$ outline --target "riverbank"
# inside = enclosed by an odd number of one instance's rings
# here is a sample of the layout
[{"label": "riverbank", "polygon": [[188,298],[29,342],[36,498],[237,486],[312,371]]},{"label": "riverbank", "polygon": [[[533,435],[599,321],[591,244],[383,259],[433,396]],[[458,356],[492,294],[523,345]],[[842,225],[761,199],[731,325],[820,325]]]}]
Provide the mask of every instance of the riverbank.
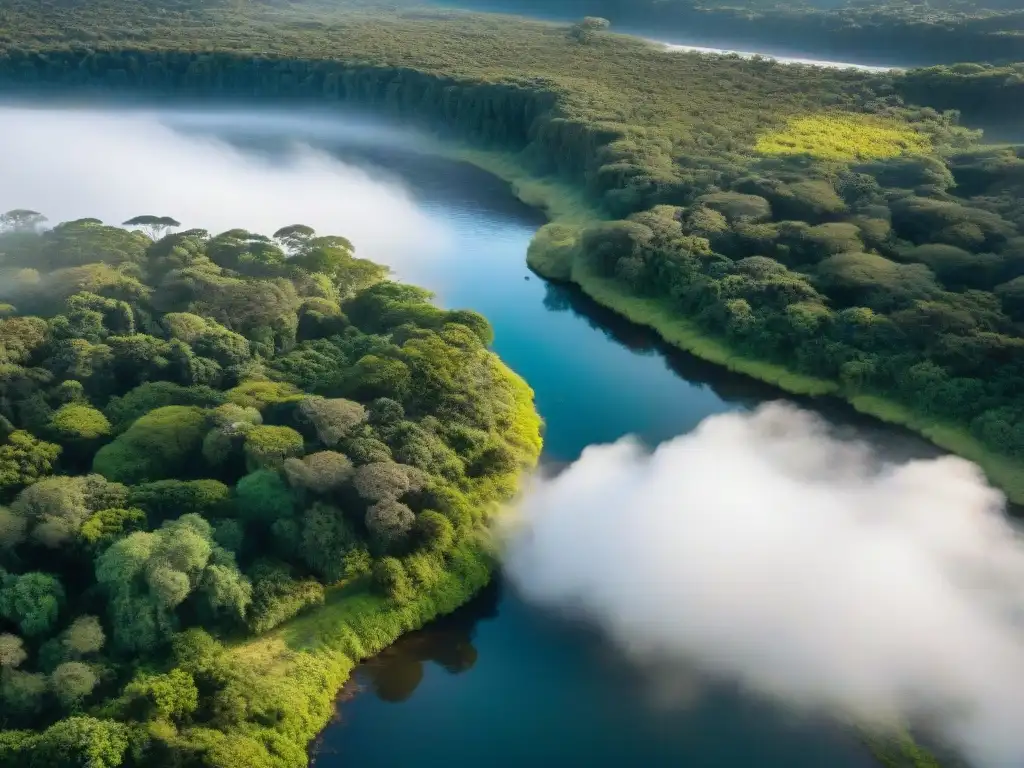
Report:
[{"label": "riverbank", "polygon": [[1024,465],[988,449],[963,428],[921,417],[902,405],[878,396],[846,391],[839,383],[798,373],[776,364],[739,354],[722,341],[709,336],[677,313],[662,300],[626,294],[616,282],[596,274],[579,256],[576,240],[582,227],[605,218],[599,210],[587,204],[577,191],[559,179],[534,177],[511,154],[454,148],[443,150],[447,156],[469,162],[508,181],[523,201],[540,208],[548,214],[550,223],[535,235],[528,257],[528,265],[546,279],[572,282],[593,300],[635,323],[651,328],[668,343],[699,358],[772,385],[794,395],[836,397],[846,402],[860,412],[890,424],[912,430],[937,446],[978,464],[993,484],[1003,490],[1011,501],[1018,504],[1024,503]]},{"label": "riverbank", "polygon": [[[464,605],[489,583],[497,565],[489,529],[481,527],[448,554],[446,567],[434,573],[433,581],[402,603],[382,597],[371,589],[369,576],[329,588],[323,605],[269,632],[232,645],[227,652],[237,676],[260,688],[262,701],[274,714],[260,734],[275,762],[258,762],[256,756],[240,756],[233,753],[232,731],[204,733],[201,739],[194,733],[182,733],[182,746],[213,739],[203,764],[212,768],[254,768],[265,765],[281,768],[306,768],[309,746],[334,715],[337,696],[358,662],[377,654],[401,637]],[[497,364],[514,395],[515,416],[509,437],[519,446],[527,463],[535,465],[541,452],[541,420],[533,404],[533,390],[504,364]],[[484,480],[467,497],[476,508],[475,519],[488,523],[508,501],[508,483]],[[268,742],[268,731],[275,735],[272,744]]]}]

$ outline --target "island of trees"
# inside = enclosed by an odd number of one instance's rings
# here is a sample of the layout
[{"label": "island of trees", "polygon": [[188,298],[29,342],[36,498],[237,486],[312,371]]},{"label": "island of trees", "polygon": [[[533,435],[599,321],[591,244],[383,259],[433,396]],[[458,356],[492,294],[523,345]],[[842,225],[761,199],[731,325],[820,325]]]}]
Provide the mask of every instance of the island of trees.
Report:
[{"label": "island of trees", "polygon": [[214,766],[246,768],[306,765],[306,745],[331,714],[333,699],[353,663],[442,612],[453,610],[487,582],[491,568],[483,529],[491,512],[515,493],[520,473],[535,464],[540,450],[539,423],[529,388],[490,352],[491,326],[477,312],[439,310],[421,288],[387,281],[385,268],[355,256],[349,241],[293,224],[268,237],[244,230],[164,232],[178,223],[165,216],[136,216],[128,230],[85,218],[44,229],[42,214],[22,209],[0,216],[0,671],[0,766]]}]

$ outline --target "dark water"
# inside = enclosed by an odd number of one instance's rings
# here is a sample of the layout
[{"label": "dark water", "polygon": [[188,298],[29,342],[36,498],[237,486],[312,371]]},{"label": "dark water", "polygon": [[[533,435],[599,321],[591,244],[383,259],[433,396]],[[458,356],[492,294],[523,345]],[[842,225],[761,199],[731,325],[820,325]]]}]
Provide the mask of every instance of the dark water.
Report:
[{"label": "dark water", "polygon": [[[409,637],[359,669],[339,708],[338,721],[326,730],[315,752],[317,766],[474,766],[577,765],[590,767],[688,765],[707,767],[854,768],[875,764],[854,736],[826,722],[806,722],[722,685],[698,686],[693,680],[655,670],[661,685],[652,685],[648,674],[626,666],[611,647],[591,631],[533,609],[504,587],[496,586],[463,610]],[[619,320],[567,287],[552,285],[531,274],[525,266],[526,245],[543,218],[514,199],[505,184],[469,166],[362,143],[330,146],[342,158],[402,177],[423,210],[448,230],[450,257],[415,279],[437,291],[445,305],[474,308],[488,315],[496,330],[495,350],[535,388],[538,407],[546,421],[546,462],[571,462],[587,446],[634,433],[653,444],[688,431],[708,415],[753,407],[781,393],[661,347],[651,333]],[[879,441],[889,453],[907,455],[929,452],[918,440],[859,421],[841,407],[818,404],[840,428]]]}]

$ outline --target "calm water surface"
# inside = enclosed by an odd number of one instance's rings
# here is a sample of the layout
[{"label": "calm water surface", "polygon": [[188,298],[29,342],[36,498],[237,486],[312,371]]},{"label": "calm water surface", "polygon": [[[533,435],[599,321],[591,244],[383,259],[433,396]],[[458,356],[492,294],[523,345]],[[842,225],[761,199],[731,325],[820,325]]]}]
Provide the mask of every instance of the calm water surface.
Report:
[{"label": "calm water surface", "polygon": [[[379,657],[361,666],[314,753],[318,768],[393,766],[628,766],[694,765],[709,768],[861,768],[875,763],[853,736],[827,723],[802,720],[723,685],[709,685],[664,669],[655,671],[661,685],[652,685],[649,674],[626,666],[613,649],[593,632],[532,608],[498,584],[463,610],[405,639]],[[505,184],[471,167],[364,144],[329,147],[345,159],[401,176],[424,211],[448,230],[448,257],[415,279],[437,291],[445,305],[474,308],[488,315],[496,330],[495,350],[535,388],[538,406],[546,421],[546,462],[557,464],[573,460],[587,446],[634,433],[653,444],[688,431],[708,415],[752,407],[780,393],[660,347],[650,333],[617,320],[570,289],[546,283],[526,270],[525,253],[531,235],[543,221],[538,213],[514,200]],[[832,417],[845,429],[884,439],[888,451],[913,454],[924,450],[918,440],[874,431],[839,409]]]}]

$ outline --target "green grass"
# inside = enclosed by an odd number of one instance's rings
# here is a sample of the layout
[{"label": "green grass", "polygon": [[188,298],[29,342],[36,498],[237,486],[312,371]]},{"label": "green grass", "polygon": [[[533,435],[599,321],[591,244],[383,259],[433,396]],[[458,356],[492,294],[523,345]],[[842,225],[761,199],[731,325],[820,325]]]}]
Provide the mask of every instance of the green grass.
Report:
[{"label": "green grass", "polygon": [[1009,499],[1015,503],[1024,503],[1024,464],[991,451],[964,429],[955,425],[935,421],[916,414],[906,407],[880,397],[868,395],[852,395],[846,398],[857,410],[891,424],[903,426],[925,437],[934,444],[973,462],[983,470],[991,483],[1004,491]]},{"label": "green grass", "polygon": [[771,384],[794,394],[816,396],[836,394],[839,386],[833,382],[793,372],[779,365],[750,358],[736,352],[720,341],[708,336],[661,300],[634,296],[624,293],[616,281],[598,276],[578,259],[573,265],[572,278],[591,298],[635,323],[652,328],[666,341],[695,356],[734,371]]}]

